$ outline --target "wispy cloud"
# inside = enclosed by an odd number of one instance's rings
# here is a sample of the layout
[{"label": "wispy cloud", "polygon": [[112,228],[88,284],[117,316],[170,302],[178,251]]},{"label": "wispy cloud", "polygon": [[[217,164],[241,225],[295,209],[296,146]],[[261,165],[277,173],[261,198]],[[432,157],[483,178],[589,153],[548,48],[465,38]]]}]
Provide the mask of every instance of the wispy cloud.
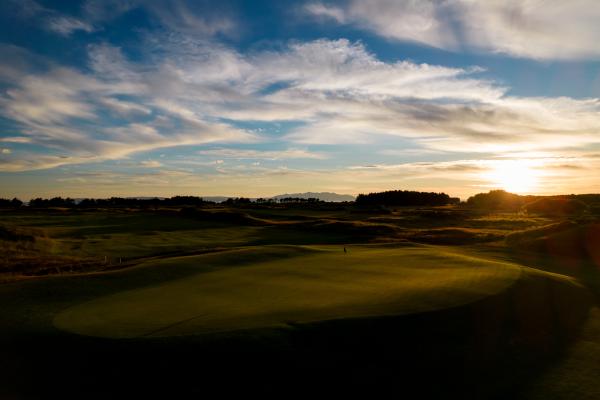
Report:
[{"label": "wispy cloud", "polygon": [[146,12],[164,28],[170,31],[180,32],[197,37],[208,37],[218,35],[234,35],[237,31],[239,22],[234,17],[234,11],[226,6],[226,3],[218,3],[213,1],[199,0],[192,1],[176,0],[154,0],[150,1],[138,0],[87,0],[83,5],[83,13],[86,19],[100,24],[115,19],[132,10],[142,9]]},{"label": "wispy cloud", "polygon": [[376,33],[386,38],[405,41],[411,41],[449,50],[473,49],[483,51],[508,54],[512,56],[539,59],[600,59],[600,48],[596,45],[600,39],[600,8],[595,0],[576,0],[567,2],[532,0],[487,0],[483,1],[461,0],[438,1],[434,0],[347,0],[335,3],[312,1],[306,3],[304,10],[309,15],[343,24],[350,24]]},{"label": "wispy cloud", "polygon": [[287,151],[234,150],[222,148],[201,153],[221,158],[274,159],[296,158],[323,159],[324,154],[302,150],[306,146],[318,144],[358,145],[364,143],[376,143],[387,137],[405,138],[427,151],[487,153],[500,154],[508,152],[554,150],[600,143],[597,133],[600,128],[600,100],[594,99],[516,97],[507,94],[508,89],[480,76],[481,68],[455,68],[404,61],[384,62],[368,51],[363,44],[342,40],[318,40],[304,43],[292,42],[278,50],[258,51],[244,54],[213,40],[197,40],[180,33],[165,36],[148,34],[141,60],[133,61],[119,48],[106,43],[88,46],[89,68],[86,72],[49,63],[42,69],[27,62],[31,57],[20,57],[18,67],[0,69],[0,79],[11,84],[0,97],[1,115],[21,125],[20,141],[49,149],[44,159],[32,151],[20,150],[0,166],[4,170],[40,169],[69,164],[123,158],[135,153],[159,148],[222,142],[240,143],[268,139],[260,134],[238,128],[248,121],[265,123],[295,121],[294,126],[276,139],[287,144]]},{"label": "wispy cloud", "polygon": [[13,143],[30,143],[31,141],[31,139],[27,137],[22,137],[18,136],[20,137],[4,137],[0,138],[0,142]]},{"label": "wispy cloud", "polygon": [[[125,157],[133,153],[157,148],[217,142],[246,142],[255,140],[255,135],[217,121],[206,121],[206,115],[179,104],[181,96],[187,99],[194,92],[177,91],[170,96],[155,84],[159,82],[166,83],[162,64],[148,70],[141,66],[128,63],[118,49],[105,46],[91,46],[90,51],[90,61],[93,73],[84,73],[77,70],[48,63],[47,70],[37,72],[38,65],[25,65],[21,62],[19,69],[7,68],[12,85],[0,96],[1,115],[20,125],[22,137],[2,139],[46,147],[47,153],[43,158],[36,152],[21,150],[10,159],[2,162],[0,170],[14,170],[40,169],[75,163],[86,163]],[[161,106],[166,102],[171,102],[175,107]],[[107,118],[106,114],[112,114],[113,118]]]},{"label": "wispy cloud", "polygon": [[62,16],[55,16],[49,18],[47,23],[48,29],[59,34],[64,36],[68,36],[77,31],[83,31],[89,33],[94,31],[95,29],[91,24],[81,20],[72,17]]},{"label": "wispy cloud", "polygon": [[140,162],[140,165],[146,168],[159,168],[163,166],[162,163],[159,162],[155,160],[145,160]]},{"label": "wispy cloud", "polygon": [[232,34],[236,31],[237,25],[231,15],[231,10],[227,13],[222,10],[223,4],[217,4],[211,1],[201,1],[187,2],[180,0],[157,0],[159,1],[146,2],[140,3],[169,29],[195,35],[210,36],[218,34]]},{"label": "wispy cloud", "polygon": [[426,0],[422,1],[404,0],[349,0],[341,3],[333,4],[322,2],[308,2],[305,6],[305,12],[316,17],[333,20],[338,23],[356,25],[361,28],[373,31],[387,38],[423,43],[431,46],[443,48],[454,48],[457,44],[457,39],[451,26],[444,21],[445,15],[449,9],[447,2],[443,2]]},{"label": "wispy cloud", "polygon": [[328,157],[325,154],[312,152],[302,149],[290,149],[275,151],[248,150],[246,149],[229,149],[222,148],[218,149],[215,149],[199,151],[198,154],[209,156],[226,158],[241,159],[256,159],[271,160],[294,159],[324,159]]},{"label": "wispy cloud", "polygon": [[342,24],[347,22],[347,13],[341,7],[331,6],[318,2],[312,2],[304,5],[304,11],[309,14],[316,17],[320,17],[325,20],[332,19],[337,22]]},{"label": "wispy cloud", "polygon": [[96,30],[92,23],[72,15],[67,15],[50,8],[44,6],[34,0],[8,0],[11,7],[15,10],[14,15],[25,20],[35,20],[39,21],[39,26],[48,31],[67,37],[77,31],[81,31],[90,33]]},{"label": "wispy cloud", "polygon": [[30,23],[34,26],[65,37],[69,37],[78,31],[88,33],[103,30],[105,24],[110,22],[133,10],[142,10],[150,16],[152,20],[167,31],[180,32],[199,38],[205,38],[219,35],[232,36],[238,34],[239,22],[234,16],[236,12],[225,3],[218,3],[202,0],[195,1],[175,0],[84,0],[78,10],[71,14],[66,14],[43,4],[35,0],[7,0],[10,12],[14,16]]}]

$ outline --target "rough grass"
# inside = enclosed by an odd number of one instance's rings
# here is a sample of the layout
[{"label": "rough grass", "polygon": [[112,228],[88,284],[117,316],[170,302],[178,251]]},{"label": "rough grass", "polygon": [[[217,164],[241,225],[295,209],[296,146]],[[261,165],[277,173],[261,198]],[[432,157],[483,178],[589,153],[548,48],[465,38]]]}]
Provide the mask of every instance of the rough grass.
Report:
[{"label": "rough grass", "polygon": [[[498,240],[513,230],[548,223],[548,219],[536,218],[513,214],[483,215],[459,208],[404,208],[378,216],[353,213],[351,209],[309,209],[247,208],[239,209],[216,206],[205,210],[196,208],[144,210],[117,209],[111,210],[66,210],[26,211],[0,214],[0,222],[21,229],[42,231],[47,242],[52,244],[51,251],[28,252],[26,257],[4,269],[14,274],[48,274],[100,270],[122,262],[132,266],[148,257],[172,255],[178,252],[186,254],[202,250],[250,245],[289,244],[293,245],[379,243],[408,240],[423,243],[447,245],[460,245],[482,243]],[[16,260],[15,251],[10,251],[11,257]]]},{"label": "rough grass", "polygon": [[578,225],[572,221],[560,221],[562,222],[557,222],[530,229],[520,230],[511,233],[505,238],[508,245],[515,246],[525,246],[529,244],[533,241],[554,234],[574,228]]},{"label": "rough grass", "polygon": [[43,230],[34,228],[24,227],[18,227],[6,225],[0,225],[0,259],[0,273],[9,274],[19,273],[20,274],[37,274],[44,271],[60,272],[62,269],[71,270],[76,269],[80,270],[88,268],[90,260],[84,260],[78,257],[60,254],[56,253],[57,242],[47,236]]},{"label": "rough grass", "polygon": [[37,275],[102,270],[123,263],[130,265],[139,259],[161,255],[197,251],[218,247],[243,245],[256,240],[257,227],[243,226],[213,222],[204,222],[181,217],[174,211],[156,213],[127,210],[117,210],[113,213],[102,211],[83,212],[77,213],[67,211],[60,213],[26,213],[14,215],[1,215],[5,222],[21,239],[4,240],[0,231],[0,248],[5,256],[0,262],[0,272],[10,273],[7,279],[16,274]]}]

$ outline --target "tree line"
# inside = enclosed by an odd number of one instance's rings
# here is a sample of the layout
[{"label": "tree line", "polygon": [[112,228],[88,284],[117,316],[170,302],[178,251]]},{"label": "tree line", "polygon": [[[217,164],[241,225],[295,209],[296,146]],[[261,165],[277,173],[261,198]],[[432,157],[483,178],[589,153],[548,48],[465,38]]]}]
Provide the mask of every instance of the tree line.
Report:
[{"label": "tree line", "polygon": [[[519,195],[500,190],[493,190],[487,193],[480,193],[468,198],[462,205],[471,208],[492,211],[517,211],[521,210],[536,213],[541,213],[559,210],[564,213],[576,213],[588,208],[600,209],[600,194],[592,194],[547,196]],[[191,206],[196,207],[216,203],[196,196],[176,196],[168,198],[131,198],[113,197],[105,199],[86,198],[78,201],[69,197],[37,198],[31,199],[28,204],[17,198],[10,199],[0,198],[0,208],[9,209],[17,209],[27,205],[32,208],[95,208],[128,207]],[[411,191],[403,190],[392,190],[358,195],[354,204],[360,206],[439,206],[459,204],[461,199],[443,193]],[[231,206],[287,204],[320,205],[327,203],[316,198],[308,198],[288,197],[279,199],[269,198],[252,199],[243,197],[225,199],[223,204]],[[351,206],[353,202],[342,202]]]},{"label": "tree line", "polygon": [[[117,207],[144,207],[167,206],[198,206],[211,203],[214,203],[195,196],[173,196],[175,197],[161,199],[157,198],[147,198],[149,199],[113,197],[106,199],[99,199],[87,198],[77,201],[71,198],[54,197],[49,199],[39,198],[34,198],[29,201],[28,206],[32,208],[50,208],[54,207],[61,208],[76,208]],[[11,200],[5,199],[0,199],[0,208],[18,208],[24,206],[24,202],[16,198]]]},{"label": "tree line", "polygon": [[445,193],[426,192],[399,190],[388,191],[365,194],[359,194],[354,202],[360,206],[442,206],[452,204],[458,204],[461,199],[451,197]]},{"label": "tree line", "polygon": [[24,202],[16,198],[11,199],[13,200],[8,199],[0,198],[0,208],[18,208],[22,206]]},{"label": "tree line", "polygon": [[[147,207],[170,206],[199,206],[216,203],[196,196],[176,196],[168,198],[131,198],[113,197],[106,199],[100,199],[86,198],[78,201],[72,198],[55,197],[47,199],[41,198],[34,198],[29,201],[28,206],[32,208],[95,208],[118,207]],[[222,203],[231,206],[238,206],[254,204],[296,203],[309,204],[323,203],[320,199],[312,198],[305,199],[301,198],[289,197],[280,199],[264,198],[253,199],[242,197],[236,198],[229,198]],[[16,198],[11,200],[0,198],[0,208],[18,208],[24,206],[24,202]]]}]

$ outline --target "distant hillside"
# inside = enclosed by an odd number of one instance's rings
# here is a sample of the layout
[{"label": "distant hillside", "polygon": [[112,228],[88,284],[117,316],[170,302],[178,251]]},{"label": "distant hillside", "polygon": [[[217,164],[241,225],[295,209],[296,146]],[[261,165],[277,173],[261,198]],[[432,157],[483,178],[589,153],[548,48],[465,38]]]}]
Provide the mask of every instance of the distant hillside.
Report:
[{"label": "distant hillside", "polygon": [[284,198],[301,198],[303,199],[316,198],[322,201],[332,202],[354,201],[355,197],[351,195],[346,195],[329,192],[307,192],[303,193],[284,194],[271,197],[277,200]]}]

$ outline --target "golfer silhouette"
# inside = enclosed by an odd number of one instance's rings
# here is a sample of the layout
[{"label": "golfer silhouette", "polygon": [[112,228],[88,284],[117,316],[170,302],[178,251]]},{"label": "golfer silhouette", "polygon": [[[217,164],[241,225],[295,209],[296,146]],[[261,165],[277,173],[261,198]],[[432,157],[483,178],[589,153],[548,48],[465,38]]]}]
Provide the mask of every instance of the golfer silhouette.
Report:
[{"label": "golfer silhouette", "polygon": [[345,254],[347,254],[347,250],[345,246],[344,247],[343,249]]}]

